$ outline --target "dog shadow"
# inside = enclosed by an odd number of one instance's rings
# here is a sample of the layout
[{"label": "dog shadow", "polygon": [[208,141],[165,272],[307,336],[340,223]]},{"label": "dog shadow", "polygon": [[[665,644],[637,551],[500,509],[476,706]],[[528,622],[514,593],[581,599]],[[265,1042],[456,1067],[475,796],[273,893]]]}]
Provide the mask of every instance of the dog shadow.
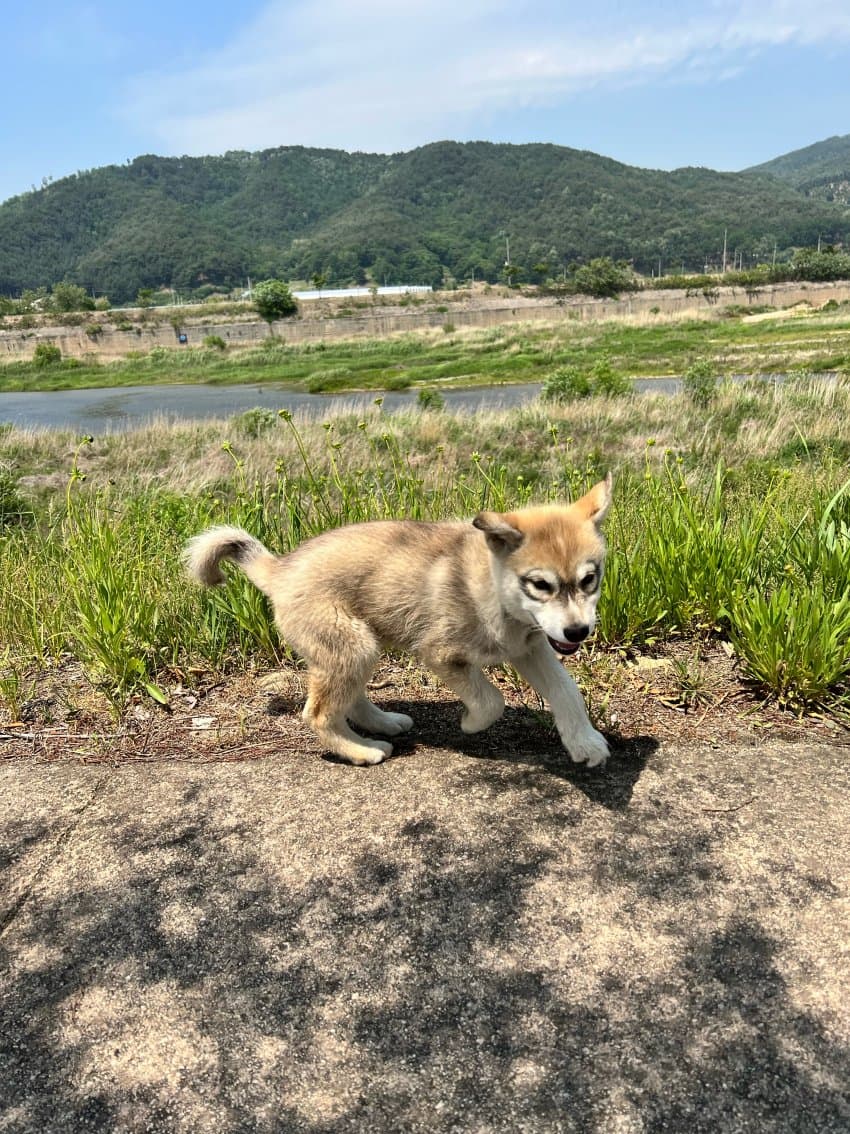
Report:
[{"label": "dog shadow", "polygon": [[[591,802],[608,810],[624,810],[629,806],[635,786],[659,744],[656,738],[644,734],[627,738],[606,734],[611,754],[605,766],[588,769],[584,764],[573,764],[556,731],[530,709],[508,707],[500,720],[481,733],[464,735],[459,726],[460,707],[450,701],[399,700],[382,704],[383,708],[411,715],[416,723],[410,733],[392,738],[393,752],[390,761],[415,758],[426,748],[457,752],[479,764],[474,771],[475,778],[485,778],[493,790],[515,788],[517,782],[533,773],[551,778],[553,787],[560,782],[568,782]],[[273,716],[287,715],[296,711],[297,704],[288,698],[276,695],[269,700],[268,711]],[[347,762],[329,751],[320,755],[326,763],[349,766]]]},{"label": "dog shadow", "polygon": [[[428,704],[398,701],[387,708],[412,715],[417,723],[411,733],[393,739],[394,751],[391,760],[412,757],[424,747],[454,750],[482,765],[474,770],[476,776],[484,775],[495,787],[501,780],[509,788],[531,772],[570,784],[591,802],[610,810],[623,810],[629,806],[635,786],[659,745],[658,740],[648,734],[624,738],[606,733],[611,755],[603,767],[590,768],[572,762],[553,726],[549,728],[533,711],[522,708],[507,708],[502,718],[488,729],[476,734],[464,734],[460,729],[457,711],[448,703]],[[497,769],[495,775],[488,775],[488,767]]]}]

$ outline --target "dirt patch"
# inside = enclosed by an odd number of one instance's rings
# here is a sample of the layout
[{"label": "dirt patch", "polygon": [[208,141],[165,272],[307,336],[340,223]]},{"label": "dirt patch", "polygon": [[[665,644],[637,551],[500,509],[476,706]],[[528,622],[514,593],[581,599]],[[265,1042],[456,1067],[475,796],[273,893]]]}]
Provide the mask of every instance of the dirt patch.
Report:
[{"label": "dirt patch", "polygon": [[[237,673],[223,676],[175,673],[166,685],[170,704],[164,709],[146,696],[135,697],[121,716],[116,718],[104,697],[93,688],[78,664],[67,660],[26,680],[13,716],[0,714],[0,758],[85,761],[250,760],[296,749],[309,759],[325,755],[319,743],[300,718],[305,695],[304,671],[292,664],[279,671]],[[592,720],[617,748],[639,737],[714,745],[757,746],[767,738],[797,742],[814,741],[850,746],[850,731],[845,723],[821,713],[798,717],[759,697],[739,676],[735,659],[719,646],[681,643],[650,657],[586,650],[573,670],[586,696]],[[508,670],[494,669],[489,674],[506,698],[505,717],[484,733],[468,738],[459,730],[460,702],[427,671],[410,661],[387,661],[374,675],[370,694],[383,709],[408,713],[415,721],[414,733],[395,742],[395,755],[426,757],[432,748],[478,752],[512,750],[520,743],[561,760],[563,751],[548,713],[535,694]]]}]

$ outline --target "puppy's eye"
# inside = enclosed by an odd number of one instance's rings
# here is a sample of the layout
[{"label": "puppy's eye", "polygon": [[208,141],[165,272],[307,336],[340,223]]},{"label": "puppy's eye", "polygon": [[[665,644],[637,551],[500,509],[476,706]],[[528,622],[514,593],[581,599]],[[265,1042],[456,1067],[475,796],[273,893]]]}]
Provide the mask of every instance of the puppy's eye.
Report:
[{"label": "puppy's eye", "polygon": [[531,589],[543,595],[551,595],[555,593],[555,588],[554,584],[545,578],[537,577],[527,577],[524,581]]},{"label": "puppy's eye", "polygon": [[594,572],[589,572],[580,579],[579,585],[583,591],[590,592],[595,589],[597,581],[597,574]]}]

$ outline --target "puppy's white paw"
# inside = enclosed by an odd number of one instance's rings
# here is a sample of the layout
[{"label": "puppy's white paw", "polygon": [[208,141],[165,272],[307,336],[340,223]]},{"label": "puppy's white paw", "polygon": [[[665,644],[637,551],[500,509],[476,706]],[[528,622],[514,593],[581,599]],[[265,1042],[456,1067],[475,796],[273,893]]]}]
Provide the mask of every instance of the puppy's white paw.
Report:
[{"label": "puppy's white paw", "polygon": [[596,767],[604,764],[609,755],[609,746],[603,735],[591,727],[581,733],[572,737],[565,743],[573,762],[578,763],[585,763],[588,768]]},{"label": "puppy's white paw", "polygon": [[388,742],[376,740],[363,740],[360,744],[343,746],[335,750],[338,755],[355,765],[364,766],[369,766],[381,763],[392,754],[393,746]]},{"label": "puppy's white paw", "polygon": [[412,718],[406,714],[391,712],[386,712],[382,714],[380,728],[375,730],[387,736],[395,736],[409,731],[413,728],[414,722]]},{"label": "puppy's white paw", "polygon": [[497,697],[493,698],[486,703],[466,710],[463,714],[461,720],[461,728],[464,733],[471,734],[485,730],[502,716],[505,708],[504,701],[501,695],[497,693]]}]

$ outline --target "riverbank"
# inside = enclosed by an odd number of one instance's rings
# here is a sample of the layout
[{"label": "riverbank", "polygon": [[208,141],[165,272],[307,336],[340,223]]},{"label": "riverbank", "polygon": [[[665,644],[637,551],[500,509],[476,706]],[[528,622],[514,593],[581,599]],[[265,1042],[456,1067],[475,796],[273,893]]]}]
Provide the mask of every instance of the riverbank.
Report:
[{"label": "riverbank", "polygon": [[726,318],[732,313],[782,311],[800,304],[814,311],[828,303],[850,302],[850,282],[778,284],[756,290],[721,287],[707,295],[696,291],[649,289],[610,299],[529,295],[499,287],[392,299],[346,300],[323,299],[302,303],[299,316],[267,325],[248,307],[233,303],[195,307],[120,310],[66,316],[65,324],[51,323],[49,316],[10,316],[0,321],[0,363],[31,359],[39,342],[59,349],[63,357],[93,362],[114,362],[136,353],[146,354],[155,349],[199,348],[212,336],[232,350],[256,347],[272,335],[292,345],[320,344],[449,330],[484,330],[519,323],[592,323],[611,320],[628,322]]},{"label": "riverbank", "polygon": [[850,369],[850,306],[831,300],[822,309],[803,305],[779,311],[724,310],[700,318],[653,315],[615,317],[586,322],[565,317],[516,322],[483,329],[458,327],[454,322],[414,333],[302,343],[267,337],[255,346],[235,348],[212,336],[199,346],[158,346],[146,353],[137,351],[114,361],[57,355],[9,362],[0,367],[0,391],[19,392],[173,384],[272,384],[307,393],[490,386],[542,382],[560,365],[591,369],[601,360],[617,374],[628,379],[680,375],[696,360],[709,364],[718,375],[784,373],[798,369],[842,372]]}]

